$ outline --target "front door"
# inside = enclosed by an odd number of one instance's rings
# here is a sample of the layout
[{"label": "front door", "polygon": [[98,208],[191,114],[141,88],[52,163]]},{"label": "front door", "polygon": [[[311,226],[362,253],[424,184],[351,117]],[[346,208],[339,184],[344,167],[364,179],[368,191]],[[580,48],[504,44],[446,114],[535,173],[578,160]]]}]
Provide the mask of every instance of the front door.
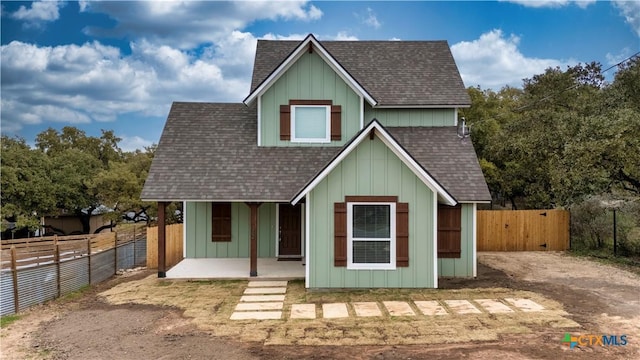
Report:
[{"label": "front door", "polygon": [[278,253],[279,257],[292,258],[301,258],[301,233],[302,229],[301,222],[301,205],[292,206],[288,204],[279,204],[279,251]]}]

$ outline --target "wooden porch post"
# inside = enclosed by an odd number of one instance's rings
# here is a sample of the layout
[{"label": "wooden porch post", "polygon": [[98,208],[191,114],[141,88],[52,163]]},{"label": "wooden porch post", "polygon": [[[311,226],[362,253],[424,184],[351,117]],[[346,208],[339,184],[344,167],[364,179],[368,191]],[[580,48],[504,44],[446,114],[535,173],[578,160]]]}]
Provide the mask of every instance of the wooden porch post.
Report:
[{"label": "wooden porch post", "polygon": [[258,217],[258,208],[262,203],[246,203],[250,208],[250,277],[257,277],[257,243],[258,223],[257,225]]},{"label": "wooden porch post", "polygon": [[167,202],[158,202],[158,263],[158,278],[166,278],[166,226],[165,215]]}]

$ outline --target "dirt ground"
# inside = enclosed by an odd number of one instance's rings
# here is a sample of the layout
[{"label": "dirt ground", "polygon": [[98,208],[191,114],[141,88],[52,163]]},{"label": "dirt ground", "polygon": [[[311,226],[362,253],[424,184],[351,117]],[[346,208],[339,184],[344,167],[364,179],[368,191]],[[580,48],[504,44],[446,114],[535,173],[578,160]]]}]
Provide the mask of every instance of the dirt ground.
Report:
[{"label": "dirt ground", "polygon": [[[130,288],[132,284],[142,284],[154,272],[144,271],[120,276],[90,289],[76,298],[53,302],[27,310],[19,320],[0,330],[1,359],[139,359],[143,358],[166,359],[320,359],[329,358],[384,359],[458,358],[503,359],[555,358],[570,359],[635,359],[640,358],[640,277],[616,268],[555,253],[480,253],[477,279],[440,279],[440,287],[446,291],[473,288],[481,292],[499,288],[532,293],[560,307],[577,326],[558,328],[544,324],[530,324],[527,332],[505,329],[496,338],[449,343],[426,343],[419,345],[359,345],[339,346],[271,345],[261,341],[247,341],[243,333],[221,336],[218,329],[197,323],[198,303],[189,312],[166,303],[150,305],[141,298],[129,303],[113,304],[108,302],[104,294],[113,294],[115,289]],[[591,347],[587,346],[570,349],[560,343],[565,331],[573,334],[627,334],[628,346]],[[441,324],[442,332],[448,331],[447,324]]]}]

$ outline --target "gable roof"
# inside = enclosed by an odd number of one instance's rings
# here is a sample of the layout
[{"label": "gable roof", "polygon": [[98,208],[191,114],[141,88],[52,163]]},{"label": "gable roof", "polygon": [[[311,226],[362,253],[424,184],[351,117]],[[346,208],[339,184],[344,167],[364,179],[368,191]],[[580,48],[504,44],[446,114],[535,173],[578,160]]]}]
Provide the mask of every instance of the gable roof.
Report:
[{"label": "gable roof", "polygon": [[457,127],[389,127],[386,128],[393,138],[405,148],[417,162],[421,164],[444,187],[455,197],[458,202],[491,202],[491,196],[479,163],[471,139],[462,140],[457,137]]},{"label": "gable roof", "polygon": [[172,106],[141,195],[144,201],[253,201],[290,202],[308,187],[316,177],[362,136],[366,137],[372,128],[399,157],[433,186],[443,200],[449,196],[459,202],[489,202],[491,198],[470,140],[463,142],[457,137],[456,127],[440,127],[436,128],[412,127],[385,128],[376,121],[371,123],[343,147],[257,147],[256,142],[256,106],[248,107],[240,103],[192,103],[176,102]]},{"label": "gable roof", "polygon": [[442,201],[451,206],[456,205],[456,201],[447,190],[440,185],[437,180],[432,177],[425,168],[415,161],[415,160],[387,131],[375,118],[365,127],[348,143],[343,147],[341,151],[300,190],[293,199],[291,203],[295,204],[301,200],[318,184],[331,173],[340,162],[354,150],[365,139],[370,136],[369,134],[373,131],[377,137],[381,139],[416,176],[439,197]]},{"label": "gable roof", "polygon": [[271,201],[288,202],[300,186],[316,173],[318,165],[328,162],[340,148],[332,147],[257,147],[256,142],[256,107],[247,107],[241,103],[191,103],[175,102],[172,106],[141,195],[144,201]]},{"label": "gable roof", "polygon": [[333,58],[311,33],[306,38],[299,43],[269,74],[254,88],[252,87],[250,94],[245,98],[244,103],[250,105],[256,98],[262,94],[281,76],[307,51],[315,50],[326,63],[359,95],[366,99],[369,104],[376,105],[377,103],[365,89]]},{"label": "gable roof", "polygon": [[[378,106],[404,106],[429,107],[448,106],[467,107],[472,103],[463,83],[447,42],[443,41],[321,41],[320,43],[337,63],[361,85],[377,102]],[[303,43],[299,41],[286,41],[258,40],[251,87],[251,93],[255,93],[256,89]]]}]

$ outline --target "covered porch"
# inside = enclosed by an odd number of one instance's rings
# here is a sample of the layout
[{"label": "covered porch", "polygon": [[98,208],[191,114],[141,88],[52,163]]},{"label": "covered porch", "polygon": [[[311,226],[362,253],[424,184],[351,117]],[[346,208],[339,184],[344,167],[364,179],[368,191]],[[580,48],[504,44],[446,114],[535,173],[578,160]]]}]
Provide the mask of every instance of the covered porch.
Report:
[{"label": "covered porch", "polygon": [[260,270],[256,276],[250,276],[249,270],[250,266],[250,258],[186,258],[166,272],[166,279],[228,279],[243,279],[282,280],[305,279],[305,261],[279,261],[275,258],[257,258],[257,265]]}]

